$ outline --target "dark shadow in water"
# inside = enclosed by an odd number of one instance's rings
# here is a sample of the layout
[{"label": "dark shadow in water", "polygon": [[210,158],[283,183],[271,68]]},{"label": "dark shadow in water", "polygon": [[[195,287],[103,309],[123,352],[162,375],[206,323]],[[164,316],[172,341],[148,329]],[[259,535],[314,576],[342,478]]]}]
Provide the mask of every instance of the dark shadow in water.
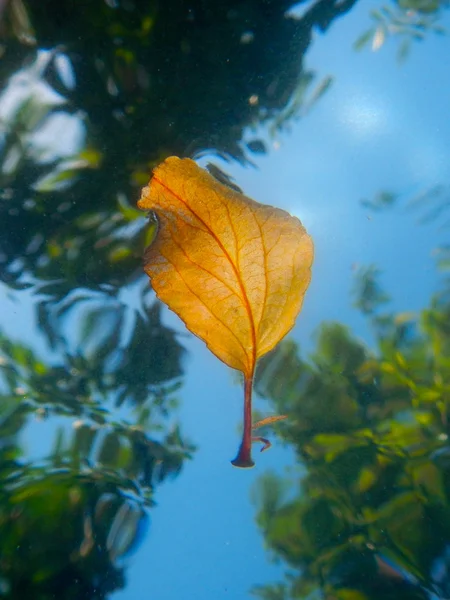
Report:
[{"label": "dark shadow in water", "polygon": [[[303,108],[315,75],[303,68],[303,57],[309,47],[314,27],[325,32],[336,18],[346,13],[357,0],[316,2],[299,19],[285,14],[296,2],[148,2],[108,2],[97,0],[86,4],[81,12],[74,10],[72,1],[24,2],[25,13],[18,20],[9,2],[3,19],[13,20],[15,32],[3,49],[1,77],[5,83],[26,64],[26,74],[40,92],[21,96],[6,125],[0,152],[1,176],[0,221],[9,223],[2,235],[0,254],[0,273],[2,280],[19,287],[26,282],[42,286],[54,303],[79,287],[110,294],[141,275],[141,256],[150,239],[142,214],[134,208],[142,186],[148,182],[152,167],[169,155],[196,155],[206,151],[247,163],[249,153],[266,151],[262,139],[243,140],[244,128],[262,123],[281,129]],[[74,148],[73,156],[60,157],[33,145],[34,134],[49,125],[55,117],[75,115],[84,131],[80,146]],[[60,97],[43,100],[43,83]],[[312,98],[316,99],[327,86],[322,83]]]}]

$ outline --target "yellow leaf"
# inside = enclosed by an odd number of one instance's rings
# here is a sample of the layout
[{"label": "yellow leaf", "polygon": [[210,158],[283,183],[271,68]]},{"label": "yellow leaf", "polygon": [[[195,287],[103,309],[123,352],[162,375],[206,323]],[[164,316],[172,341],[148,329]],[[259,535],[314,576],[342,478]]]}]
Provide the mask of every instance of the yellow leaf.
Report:
[{"label": "yellow leaf", "polygon": [[287,418],[287,415],[278,415],[276,416],[270,416],[263,419],[253,424],[252,427],[253,430],[260,428]]},{"label": "yellow leaf", "polygon": [[220,182],[190,159],[171,157],[157,167],[148,187],[144,188],[137,207],[155,212],[159,223],[158,234],[145,254],[145,270],[158,297],[180,316],[189,330],[206,342],[209,349],[227,365],[242,372],[245,379],[244,434],[240,452],[233,464],[240,466],[251,466],[251,391],[256,361],[275,346],[293,326],[303,302],[303,298],[310,281],[313,256],[313,243],[300,221],[283,210],[258,203]]}]

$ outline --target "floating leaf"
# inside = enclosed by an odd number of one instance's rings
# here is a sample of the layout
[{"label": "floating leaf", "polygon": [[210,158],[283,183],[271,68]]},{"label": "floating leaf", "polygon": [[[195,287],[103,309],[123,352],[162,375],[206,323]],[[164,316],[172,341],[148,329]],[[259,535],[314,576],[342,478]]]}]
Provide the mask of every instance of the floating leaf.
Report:
[{"label": "floating leaf", "polygon": [[257,360],[272,349],[292,328],[303,303],[303,298],[310,281],[313,256],[312,240],[298,219],[277,208],[260,204],[223,184],[191,160],[171,157],[156,168],[149,186],[143,189],[138,208],[155,211],[159,221],[159,230],[154,242],[146,251],[145,268],[156,294],[183,320],[189,330],[206,342],[209,349],[221,360],[244,375],[244,432],[239,454],[232,464],[242,467],[254,466],[251,457],[251,396],[253,379]]}]

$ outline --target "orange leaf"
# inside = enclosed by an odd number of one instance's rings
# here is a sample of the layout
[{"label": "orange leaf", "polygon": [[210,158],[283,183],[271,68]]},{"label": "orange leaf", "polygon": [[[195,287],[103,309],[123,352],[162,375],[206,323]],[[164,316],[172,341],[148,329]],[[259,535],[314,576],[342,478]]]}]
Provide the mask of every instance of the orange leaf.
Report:
[{"label": "orange leaf", "polygon": [[155,240],[145,253],[145,268],[157,296],[182,318],[189,330],[202,339],[216,356],[231,367],[243,372],[245,380],[244,435],[239,455],[233,463],[239,466],[251,466],[251,391],[256,361],[275,346],[293,326],[302,305],[304,295],[310,281],[314,244],[299,220],[280,209],[258,203],[220,182],[190,159],[171,157],[155,168],[149,187],[144,188],[137,207],[155,211],[159,222],[159,229]]},{"label": "orange leaf", "polygon": [[270,416],[263,419],[257,422],[252,425],[252,429],[254,430],[282,420],[286,419],[288,415],[279,415],[275,416]]}]

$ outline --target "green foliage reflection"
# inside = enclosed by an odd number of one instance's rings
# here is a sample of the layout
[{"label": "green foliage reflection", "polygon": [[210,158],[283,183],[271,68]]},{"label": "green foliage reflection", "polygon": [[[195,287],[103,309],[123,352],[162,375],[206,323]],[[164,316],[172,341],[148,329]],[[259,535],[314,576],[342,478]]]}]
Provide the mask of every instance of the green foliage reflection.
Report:
[{"label": "green foliage reflection", "polygon": [[357,303],[370,318],[377,341],[376,351],[371,351],[342,324],[325,324],[320,329],[316,349],[308,361],[302,360],[297,345],[288,341],[262,362],[257,384],[260,391],[274,402],[277,411],[290,417],[278,425],[279,434],[294,450],[306,469],[295,485],[271,473],[260,480],[257,497],[259,507],[257,519],[270,549],[284,561],[288,570],[285,582],[279,586],[255,589],[260,598],[296,598],[315,597],[351,599],[402,598],[428,598],[431,591],[445,598],[449,583],[446,567],[450,529],[449,447],[450,384],[450,306],[437,298],[418,315],[379,313],[387,298],[380,289],[373,268],[361,272],[357,288],[360,293]]},{"label": "green foliage reflection", "polygon": [[[155,488],[166,479],[178,475],[186,459],[190,458],[194,449],[183,437],[177,424],[172,424],[176,401],[173,395],[179,382],[181,350],[172,333],[160,323],[159,305],[152,305],[144,318],[136,319],[137,334],[132,333],[128,352],[96,343],[89,348],[84,342],[72,353],[62,341],[56,359],[41,358],[29,348],[0,334],[0,527],[2,534],[2,553],[0,563],[0,591],[3,598],[80,598],[103,598],[125,584],[125,572],[119,561],[136,546],[145,534],[149,508],[153,506]],[[109,332],[110,322],[98,324],[98,313],[87,312],[88,329],[98,341],[103,326]],[[27,456],[26,444],[37,437],[42,454]],[[143,351],[141,335],[154,345],[148,352]],[[131,401],[132,409],[117,411],[125,400]],[[49,449],[42,429],[51,432]]]},{"label": "green foliage reflection", "polygon": [[449,5],[448,0],[395,0],[388,4],[383,4],[379,9],[370,11],[370,15],[373,25],[354,42],[354,49],[359,51],[370,45],[373,52],[379,50],[390,37],[398,40],[397,58],[402,62],[410,53],[413,42],[422,41],[430,34],[444,35],[448,32],[440,23],[444,11]]}]

